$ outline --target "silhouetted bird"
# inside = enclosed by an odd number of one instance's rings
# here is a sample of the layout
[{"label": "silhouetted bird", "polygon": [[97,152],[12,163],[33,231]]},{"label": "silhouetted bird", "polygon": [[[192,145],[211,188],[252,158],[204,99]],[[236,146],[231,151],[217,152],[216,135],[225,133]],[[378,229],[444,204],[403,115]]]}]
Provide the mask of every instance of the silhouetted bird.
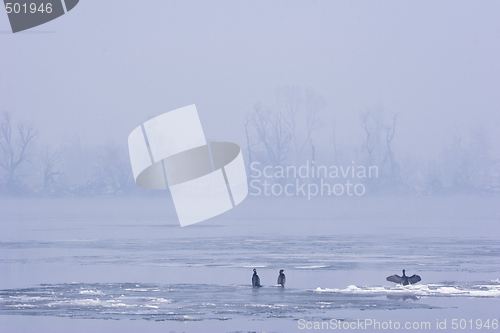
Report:
[{"label": "silhouetted bird", "polygon": [[284,271],[282,268],[279,272],[278,281],[277,279],[277,284],[282,286],[283,287],[284,287],[286,280],[285,274],[283,273]]},{"label": "silhouetted bird", "polygon": [[255,287],[261,287],[260,283],[260,279],[258,275],[257,276],[257,272],[255,268],[253,271],[252,282],[252,286]]},{"label": "silhouetted bird", "polygon": [[405,275],[405,270],[402,270],[403,274],[401,277],[397,275],[393,275],[386,278],[387,281],[393,282],[404,285],[413,284],[417,283],[417,282],[421,281],[421,280],[420,276],[416,275],[415,274],[409,277]]}]

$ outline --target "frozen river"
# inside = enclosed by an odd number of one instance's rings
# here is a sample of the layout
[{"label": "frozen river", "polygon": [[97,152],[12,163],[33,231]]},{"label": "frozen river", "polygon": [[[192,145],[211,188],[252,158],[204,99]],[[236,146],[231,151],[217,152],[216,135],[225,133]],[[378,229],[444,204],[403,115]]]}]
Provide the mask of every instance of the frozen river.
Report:
[{"label": "frozen river", "polygon": [[[0,247],[0,332],[7,332],[152,331],[165,332],[304,331],[305,325],[327,322],[331,325],[359,325],[359,321],[411,323],[430,323],[432,329],[446,320],[446,329],[452,331],[452,319],[463,319],[475,329],[489,319],[489,325],[500,317],[500,211],[496,198],[463,197],[443,198],[362,198],[342,199],[320,198],[316,200],[275,198],[266,200],[250,198],[236,209],[206,222],[184,228],[179,228],[170,198],[153,197],[147,198],[42,199],[2,199]],[[403,287],[384,281],[388,275],[400,274],[402,269],[422,277],[420,284]],[[252,268],[258,270],[264,288],[251,288]],[[287,283],[284,289],[275,286],[279,269],[285,269]]]}]

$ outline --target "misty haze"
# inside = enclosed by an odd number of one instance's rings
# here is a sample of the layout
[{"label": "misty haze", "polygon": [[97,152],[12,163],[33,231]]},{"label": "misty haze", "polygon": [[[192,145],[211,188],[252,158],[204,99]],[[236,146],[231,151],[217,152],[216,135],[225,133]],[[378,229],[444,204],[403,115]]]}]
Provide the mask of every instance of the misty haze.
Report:
[{"label": "misty haze", "polygon": [[[446,330],[453,331],[452,319],[465,320],[467,330],[491,328],[499,322],[500,280],[500,111],[500,4],[493,2],[343,2],[105,1],[82,0],[71,12],[38,27],[13,34],[6,14],[0,13],[0,287],[0,332],[163,332],[308,331],[306,324],[350,325],[362,321],[429,323],[434,330],[446,320]],[[126,140],[133,129],[160,114],[195,103],[208,142],[232,142],[240,145],[248,179],[248,196],[239,206],[206,221],[181,228],[169,190],[147,190],[136,186]],[[422,277],[420,282],[405,286],[385,280],[403,271]],[[253,268],[258,271],[262,288],[252,288]],[[287,275],[285,288],[276,284],[280,269]]]}]

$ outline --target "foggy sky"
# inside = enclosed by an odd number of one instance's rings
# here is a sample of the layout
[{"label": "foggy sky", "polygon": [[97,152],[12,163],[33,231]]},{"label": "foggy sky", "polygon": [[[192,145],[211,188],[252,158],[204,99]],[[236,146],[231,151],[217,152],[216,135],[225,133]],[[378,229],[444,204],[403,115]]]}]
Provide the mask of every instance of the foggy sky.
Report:
[{"label": "foggy sky", "polygon": [[324,95],[329,105],[322,115],[323,131],[327,134],[335,119],[339,142],[356,141],[361,134],[358,113],[369,108],[383,108],[387,114],[399,113],[399,125],[395,142],[398,148],[417,154],[433,154],[450,141],[456,126],[466,136],[471,127],[485,125],[498,157],[500,146],[497,133],[500,126],[500,3],[493,1],[387,1],[381,2],[359,1],[273,1],[186,1],[82,0],[71,12],[51,22],[24,32],[12,34],[5,11],[0,14],[0,111],[10,111],[16,119],[30,120],[40,131],[40,141],[58,144],[78,134],[86,141],[94,143],[110,141],[125,145],[129,133],[141,123],[161,113],[196,103],[207,139],[235,142],[244,147],[243,118],[257,100],[273,103],[276,88],[285,85],[309,86]]}]

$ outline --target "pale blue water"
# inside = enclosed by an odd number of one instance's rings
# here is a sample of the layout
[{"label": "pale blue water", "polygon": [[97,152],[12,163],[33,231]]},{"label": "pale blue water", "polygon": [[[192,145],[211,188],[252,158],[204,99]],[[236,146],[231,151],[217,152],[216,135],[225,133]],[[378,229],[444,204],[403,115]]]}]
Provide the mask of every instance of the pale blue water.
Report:
[{"label": "pale blue water", "polygon": [[[48,327],[61,324],[62,318],[133,321],[135,326],[119,326],[119,331],[141,331],[136,321],[166,323],[149,329],[161,331],[167,327],[177,331],[230,331],[255,330],[294,331],[300,319],[315,321],[335,319],[345,322],[353,322],[363,318],[427,320],[431,321],[468,315],[473,319],[498,319],[500,307],[500,242],[497,232],[498,222],[490,212],[488,218],[442,219],[438,222],[416,217],[404,219],[392,216],[382,223],[380,217],[353,219],[338,223],[339,218],[329,219],[325,212],[311,212],[312,221],[299,217],[292,211],[282,219],[253,220],[251,211],[239,220],[232,216],[187,228],[177,227],[174,222],[165,223],[152,216],[133,216],[119,200],[105,203],[68,201],[66,206],[78,205],[60,214],[40,213],[44,209],[57,209],[58,201],[31,204],[35,213],[10,211],[2,217],[2,234],[0,244],[0,331],[44,331],[37,318],[55,318]],[[404,287],[385,281],[386,275],[401,274],[402,268],[423,278],[419,284]],[[284,289],[275,286],[278,270],[284,268],[288,280]],[[264,287],[255,289],[250,284],[253,267],[257,269]],[[82,327],[95,331],[95,321],[83,321]],[[85,215],[79,205],[95,208]],[[101,331],[115,331],[118,326],[107,326]]]}]

